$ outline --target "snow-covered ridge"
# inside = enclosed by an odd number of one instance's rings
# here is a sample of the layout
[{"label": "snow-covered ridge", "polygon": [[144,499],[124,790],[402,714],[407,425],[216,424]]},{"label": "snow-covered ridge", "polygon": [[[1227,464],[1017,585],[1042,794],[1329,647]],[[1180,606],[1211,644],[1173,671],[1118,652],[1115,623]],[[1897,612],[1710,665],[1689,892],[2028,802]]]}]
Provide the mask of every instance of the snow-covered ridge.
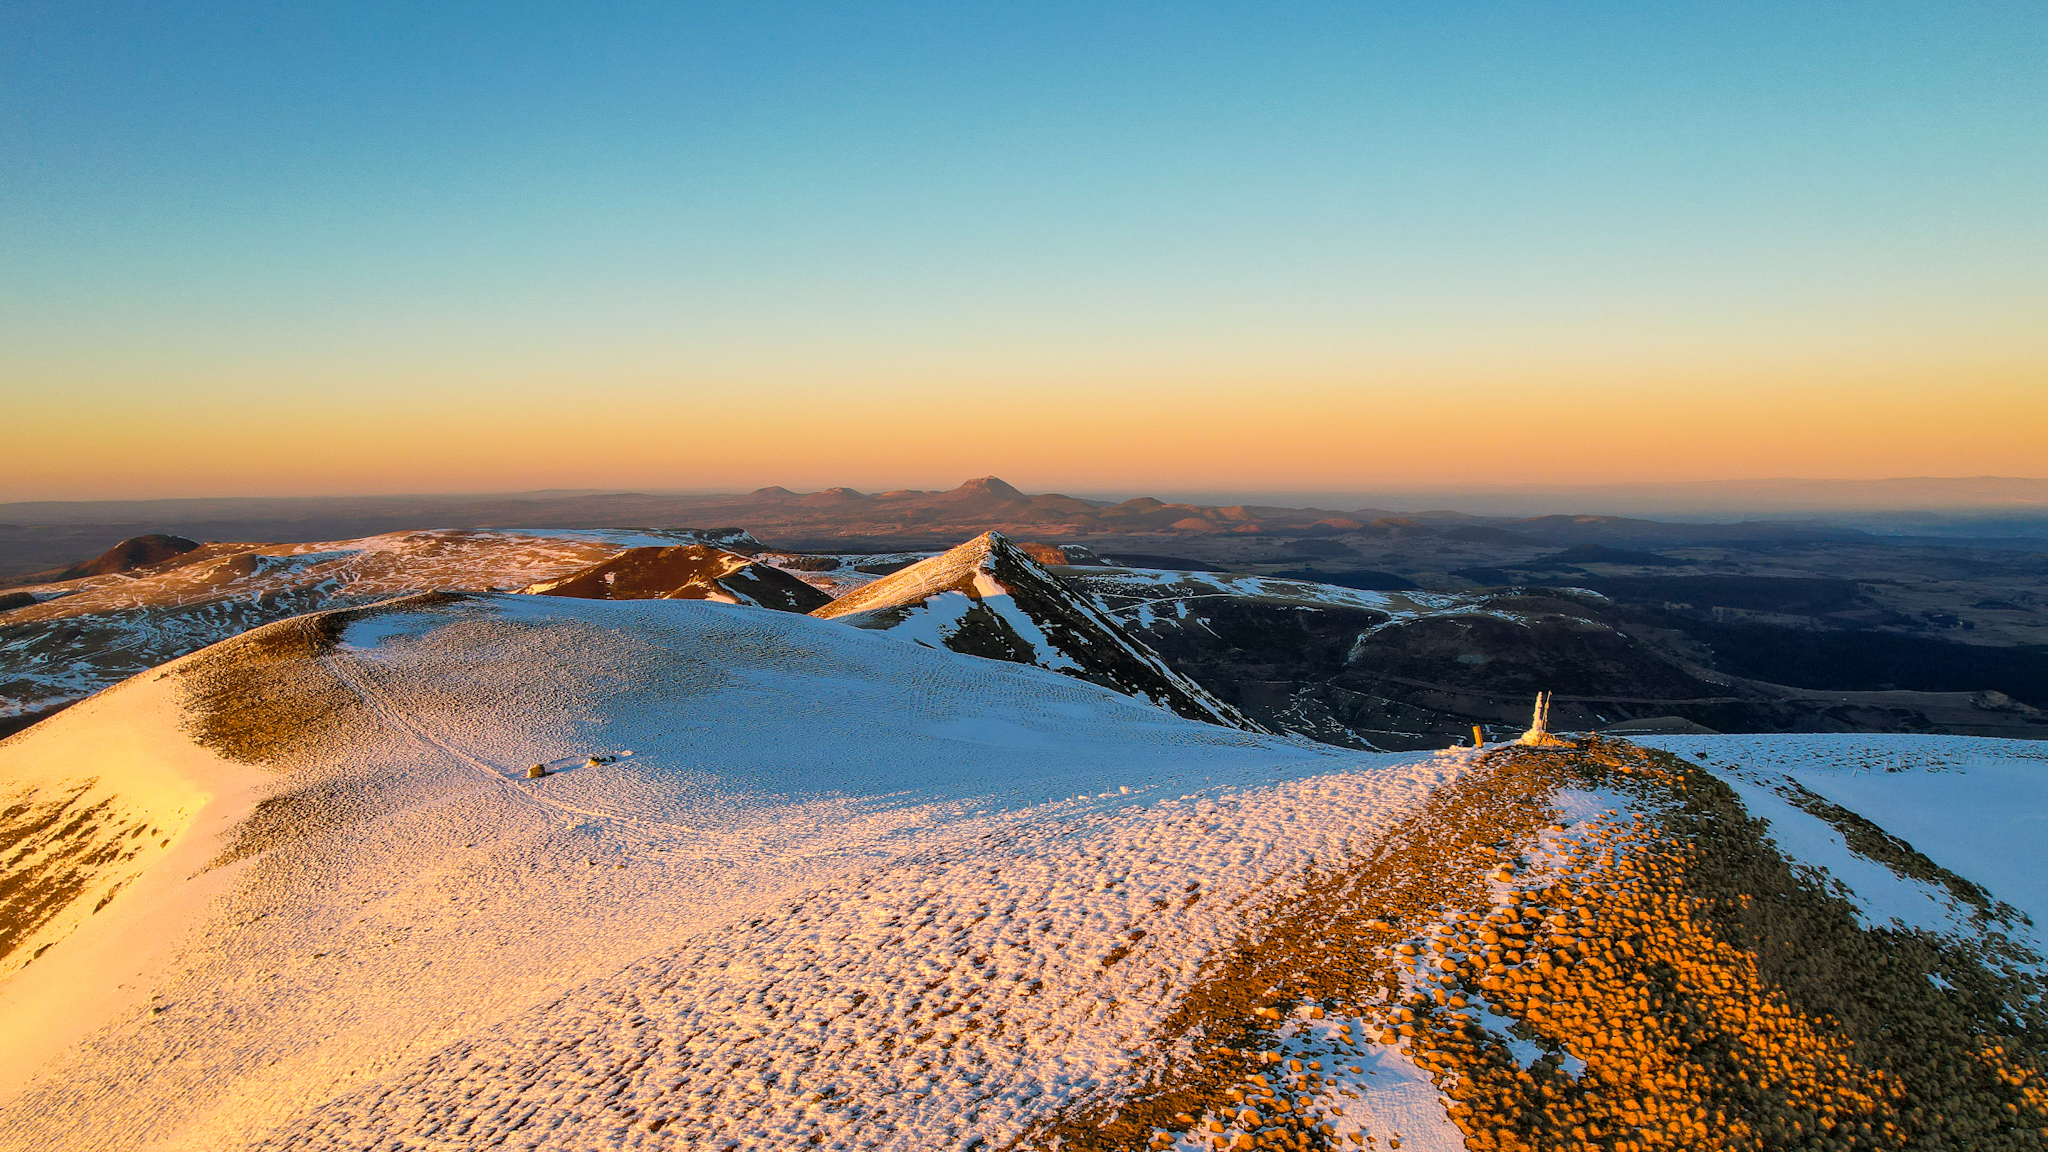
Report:
[{"label": "snow-covered ridge", "polygon": [[1408,810],[1443,769],[1419,763],[1074,818],[999,825],[977,844],[927,852],[843,885],[806,892],[778,915],[647,961],[435,1057],[396,1083],[379,1084],[294,1121],[263,1146],[345,1148],[429,1125],[484,1143],[527,1129],[563,1132],[540,1147],[604,1144],[698,1147],[728,1142],[836,1149],[1004,1146],[1065,1108],[1116,1098],[1145,1066],[1160,1022],[1218,954],[1313,860]]},{"label": "snow-covered ridge", "polygon": [[851,592],[812,613],[931,647],[1035,665],[1103,683],[1149,700],[1186,717],[1258,731],[1259,726],[1174,669],[1110,617],[997,532],[987,534]]}]

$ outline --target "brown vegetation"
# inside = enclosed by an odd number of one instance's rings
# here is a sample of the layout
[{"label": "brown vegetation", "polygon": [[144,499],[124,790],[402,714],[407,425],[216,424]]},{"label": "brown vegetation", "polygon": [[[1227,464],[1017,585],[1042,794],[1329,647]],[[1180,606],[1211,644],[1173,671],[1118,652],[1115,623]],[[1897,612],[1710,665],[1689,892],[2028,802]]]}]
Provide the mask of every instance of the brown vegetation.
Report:
[{"label": "brown vegetation", "polygon": [[[1493,751],[1405,827],[1310,884],[1188,1001],[1173,1027],[1195,1053],[1113,1114],[1077,1114],[1031,1137],[1031,1146],[1130,1148],[1190,1137],[1214,1147],[1327,1147],[1331,1142],[1329,1081],[1314,1068],[1274,1068],[1273,1030],[1299,1008],[1356,1018],[1358,1043],[1396,1044],[1434,1078],[1469,1149],[1643,1152],[1653,1149],[2036,1149],[2048,1143],[2048,1039],[2037,981],[1999,963],[2017,947],[1995,935],[1968,944],[1923,933],[1860,926],[1853,909],[1794,870],[1724,784],[1687,763],[1614,740],[1592,740],[1567,748]],[[1563,787],[1598,787],[1633,796],[1630,815],[1617,811],[1561,838],[1562,875],[1496,904],[1481,879],[1514,875]],[[1483,1006],[1512,1021],[1512,1034],[1547,1053],[1525,1068],[1474,1010]]]},{"label": "brown vegetation", "polygon": [[93,797],[96,781],[85,778],[56,796],[17,792],[0,806],[0,959],[5,959],[46,923],[59,915],[101,878],[107,869],[139,854],[147,847],[159,847],[161,831],[144,820],[126,821],[112,796]]},{"label": "brown vegetation", "polygon": [[263,766],[323,738],[341,714],[357,707],[358,697],[341,679],[319,666],[318,659],[333,650],[349,623],[379,613],[427,609],[464,599],[456,593],[421,593],[369,606],[308,614],[265,625],[197,654],[175,669],[188,693],[189,727],[198,743],[232,759]]}]

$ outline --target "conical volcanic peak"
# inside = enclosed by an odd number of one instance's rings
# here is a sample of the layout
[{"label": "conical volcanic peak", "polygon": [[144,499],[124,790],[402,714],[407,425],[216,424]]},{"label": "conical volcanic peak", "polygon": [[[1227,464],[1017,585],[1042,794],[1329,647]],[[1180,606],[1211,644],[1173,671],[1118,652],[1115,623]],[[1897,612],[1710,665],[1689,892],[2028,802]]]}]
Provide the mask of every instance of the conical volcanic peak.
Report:
[{"label": "conical volcanic peak", "polygon": [[951,492],[944,494],[946,499],[1028,502],[1031,498],[1016,488],[997,477],[992,475],[967,480]]},{"label": "conical volcanic peak", "polygon": [[521,590],[529,594],[598,599],[704,599],[804,613],[829,604],[829,596],[791,575],[737,554],[701,544],[675,547],[641,547],[626,550],[606,560],[558,579],[534,584]]},{"label": "conical volcanic peak", "polygon": [[1259,726],[1191,680],[1172,670],[1162,659],[1000,533],[988,532],[955,548],[868,585],[812,613],[817,616],[892,633],[921,644],[988,658],[1038,665],[1151,701],[1184,717],[1260,732]]}]

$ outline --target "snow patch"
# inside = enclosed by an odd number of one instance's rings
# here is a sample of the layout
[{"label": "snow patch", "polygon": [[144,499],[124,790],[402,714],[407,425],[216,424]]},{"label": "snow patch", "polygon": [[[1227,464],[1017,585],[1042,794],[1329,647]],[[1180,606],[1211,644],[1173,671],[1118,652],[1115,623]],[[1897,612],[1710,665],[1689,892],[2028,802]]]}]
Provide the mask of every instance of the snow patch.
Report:
[{"label": "snow patch", "polygon": [[1638,741],[1695,760],[1736,789],[1751,813],[1771,822],[1770,834],[1788,855],[1846,885],[1867,921],[1944,933],[1973,932],[1972,909],[1944,888],[1900,875],[1888,866],[1856,854],[1834,826],[1790,803],[1784,791],[1791,782],[1876,824],[1933,861],[2015,907],[2037,926],[2048,921],[2048,877],[2034,860],[2041,843],[2048,842],[2048,747],[2040,742],[1956,736],[1838,734],[1651,736]]}]

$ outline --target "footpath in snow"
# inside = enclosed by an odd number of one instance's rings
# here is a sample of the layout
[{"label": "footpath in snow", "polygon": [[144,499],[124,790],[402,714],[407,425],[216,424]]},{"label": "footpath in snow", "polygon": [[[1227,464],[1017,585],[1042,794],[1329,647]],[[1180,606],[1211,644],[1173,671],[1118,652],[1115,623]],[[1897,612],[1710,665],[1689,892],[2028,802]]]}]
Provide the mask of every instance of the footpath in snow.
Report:
[{"label": "footpath in snow", "polygon": [[[1427,758],[1374,757],[1200,724],[1061,674],[927,649],[826,621],[704,601],[609,602],[491,596],[355,618],[317,655],[241,669],[230,643],[37,727],[0,751],[23,762],[90,746],[142,708],[187,707],[200,734],[222,688],[326,702],[269,740],[261,807],[227,844],[234,884],[197,909],[174,956],[121,982],[138,991],[95,1032],[9,1090],[0,1137],[9,1147],[234,1147],[270,1132],[360,1147],[364,1132],[413,1132],[416,1108],[457,1108],[448,1124],[507,1123],[543,1085],[550,1100],[594,1091],[630,1103],[620,1069],[685,1078],[744,1055],[749,1075],[720,1072],[691,1090],[713,1112],[756,1090],[781,1103],[834,1086],[881,1109],[841,1117],[847,1131],[913,1148],[947,1128],[997,1133],[1047,1113],[1068,1097],[1112,1091],[1149,1024],[1274,883],[1413,803],[1453,768]],[[762,1140],[793,1115],[752,1102]],[[69,945],[61,939],[25,972],[62,970]],[[28,1009],[0,986],[0,1022]],[[200,748],[227,777],[252,767]],[[94,755],[71,751],[67,771],[93,774]],[[577,1079],[551,1053],[574,1040]],[[926,1050],[945,1027],[965,1038]]]}]

